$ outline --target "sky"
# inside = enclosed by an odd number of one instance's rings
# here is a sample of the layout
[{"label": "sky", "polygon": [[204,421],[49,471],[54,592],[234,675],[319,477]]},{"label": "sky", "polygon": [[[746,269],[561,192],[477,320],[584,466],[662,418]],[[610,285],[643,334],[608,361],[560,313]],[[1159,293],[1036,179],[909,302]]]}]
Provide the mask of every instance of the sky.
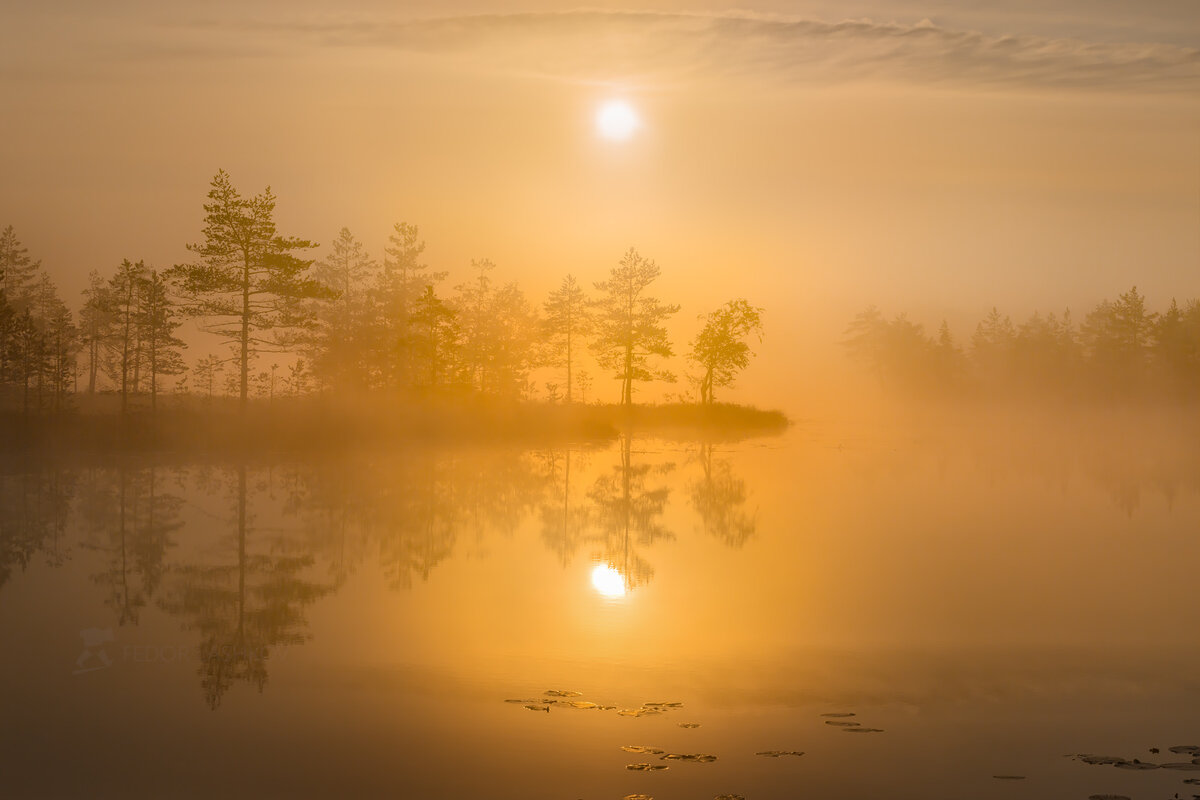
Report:
[{"label": "sky", "polygon": [[[630,245],[660,264],[662,297],[684,306],[676,323],[677,352],[696,327],[695,316],[737,296],[765,308],[760,361],[790,368],[750,370],[741,390],[774,403],[794,392],[805,367],[831,354],[849,316],[871,303],[936,327],[943,317],[963,337],[992,304],[1020,319],[1031,310],[1083,309],[1136,283],[1154,306],[1200,295],[1200,11],[1193,0],[1083,0],[619,3],[383,2],[11,2],[0,3],[1,219],[48,268],[68,298],[77,297],[91,268],[107,272],[126,257],[165,267],[187,259],[186,243],[198,239],[207,184],[219,167],[247,194],[273,187],[281,232],[327,243],[346,225],[378,256],[391,225],[402,220],[420,225],[430,264],[461,282],[473,257],[494,260],[498,280],[517,280],[536,300],[570,271],[586,282],[600,280]],[[612,97],[629,101],[644,124],[627,142],[607,141],[594,130],[595,109]]]}]

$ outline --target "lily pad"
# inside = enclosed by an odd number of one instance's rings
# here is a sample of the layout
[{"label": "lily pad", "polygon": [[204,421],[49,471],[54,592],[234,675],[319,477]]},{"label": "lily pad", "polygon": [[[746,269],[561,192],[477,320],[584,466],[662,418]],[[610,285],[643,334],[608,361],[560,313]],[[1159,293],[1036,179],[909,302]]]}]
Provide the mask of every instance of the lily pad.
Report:
[{"label": "lily pad", "polygon": [[776,758],[783,756],[803,756],[805,752],[799,751],[780,751],[774,750],[772,751],[764,751],[756,752],[755,755],[767,757]]},{"label": "lily pad", "polygon": [[532,711],[543,711],[548,713],[550,709],[549,706],[543,705],[534,705],[530,704],[523,707]]},{"label": "lily pad", "polygon": [[1149,770],[1158,769],[1160,765],[1134,759],[1133,761],[1123,761],[1114,765],[1118,768],[1130,770]]},{"label": "lily pad", "polygon": [[622,800],[653,800],[652,796],[644,794],[637,793],[635,794],[630,794],[625,796]]},{"label": "lily pad", "polygon": [[598,704],[586,701],[572,701],[566,704],[573,708],[580,709],[596,709],[601,707]]},{"label": "lily pad", "polygon": [[582,692],[567,690],[547,690],[544,694],[554,697],[576,697],[581,696]]},{"label": "lily pad", "polygon": [[842,727],[857,727],[861,726],[861,723],[853,721],[831,720],[825,720],[826,725]]},{"label": "lily pad", "polygon": [[1095,755],[1089,754],[1082,754],[1076,757],[1082,762],[1093,765],[1118,765],[1126,762],[1126,759],[1120,757]]},{"label": "lily pad", "polygon": [[744,796],[736,794],[722,794],[714,797],[714,800],[745,800]]},{"label": "lily pad", "polygon": [[701,727],[700,723],[678,723],[678,727],[688,729],[693,729]]},{"label": "lily pad", "polygon": [[658,708],[653,708],[641,707],[643,708],[631,709],[624,709],[617,711],[618,715],[633,717],[639,717],[663,713]]},{"label": "lily pad", "polygon": [[673,760],[686,761],[700,763],[710,763],[716,761],[717,757],[713,755],[703,754],[679,754],[671,753],[660,756],[660,760]]},{"label": "lily pad", "polygon": [[1178,746],[1173,746],[1168,748],[1171,753],[1180,754],[1189,753],[1196,754],[1200,754],[1200,746],[1186,745],[1182,745]]},{"label": "lily pad", "polygon": [[822,717],[835,718],[843,718],[856,716],[855,712],[832,712],[820,714]]},{"label": "lily pad", "polygon": [[630,753],[647,754],[657,755],[665,752],[664,750],[648,746],[632,746],[628,745],[620,747],[622,750]]},{"label": "lily pad", "polygon": [[647,763],[628,764],[625,769],[633,771],[652,771],[665,770],[670,767],[667,765],[654,765]]},{"label": "lily pad", "polygon": [[884,732],[884,730],[882,729],[866,727],[847,727],[840,729],[844,732],[853,733],[871,733]]}]

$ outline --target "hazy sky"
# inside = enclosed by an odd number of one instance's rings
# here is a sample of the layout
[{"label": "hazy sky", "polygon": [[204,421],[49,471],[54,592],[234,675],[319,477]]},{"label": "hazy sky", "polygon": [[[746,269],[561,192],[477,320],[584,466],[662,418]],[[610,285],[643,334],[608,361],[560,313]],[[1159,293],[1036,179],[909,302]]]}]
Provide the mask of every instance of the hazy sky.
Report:
[{"label": "hazy sky", "polygon": [[[850,313],[872,302],[934,324],[945,315],[963,333],[993,302],[1020,316],[1031,308],[1083,307],[1137,283],[1154,303],[1200,295],[1200,11],[1194,0],[1012,0],[1008,2],[759,2],[737,6],[722,2],[592,3],[584,11],[549,2],[206,2],[10,2],[0,24],[0,100],[3,104],[0,215],[74,298],[90,268],[109,270],[124,256],[166,266],[187,257],[182,245],[198,237],[207,182],[222,167],[246,193],[273,186],[282,231],[327,242],[346,224],[378,254],[393,221],[420,224],[430,262],[458,281],[472,257],[489,257],[537,298],[567,270],[595,281],[632,245],[661,264],[663,294],[684,303],[679,336],[688,335],[696,314],[737,295],[767,307],[765,358],[828,348]],[[599,102],[619,95],[637,107],[645,125],[631,141],[617,144],[597,137],[592,120]],[[781,391],[766,375],[747,378],[751,388]]]}]

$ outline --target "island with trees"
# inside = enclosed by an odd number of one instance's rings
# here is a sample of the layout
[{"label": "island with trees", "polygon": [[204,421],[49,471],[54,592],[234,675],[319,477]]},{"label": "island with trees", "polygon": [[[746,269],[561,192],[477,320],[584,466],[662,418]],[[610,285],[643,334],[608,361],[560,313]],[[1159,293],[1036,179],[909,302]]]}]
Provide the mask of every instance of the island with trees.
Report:
[{"label": "island with trees", "polygon": [[[591,284],[569,273],[541,304],[529,298],[516,282],[498,282],[491,260],[472,260],[470,279],[446,290],[447,273],[427,265],[419,229],[406,221],[394,224],[380,262],[344,227],[318,260],[315,242],[278,231],[273,192],[244,195],[225,171],[217,172],[206,196],[198,241],[186,244],[191,259],[165,268],[126,258],[107,272],[94,270],[74,312],[10,225],[0,235],[0,411],[8,447],[45,446],[52,440],[101,447],[149,438],[158,445],[274,444],[388,440],[390,436],[519,436],[608,438],[619,429],[777,431],[788,425],[783,413],[718,403],[717,398],[747,368],[763,332],[762,309],[739,297],[700,316],[698,330],[681,354],[666,325],[682,308],[655,295],[660,266],[631,247],[604,278]],[[686,385],[669,403],[640,404],[635,397],[653,381]],[[202,353],[181,329],[188,322],[219,344]],[[606,378],[618,387],[617,402],[603,402]],[[603,373],[593,375],[583,364],[585,354]]]}]

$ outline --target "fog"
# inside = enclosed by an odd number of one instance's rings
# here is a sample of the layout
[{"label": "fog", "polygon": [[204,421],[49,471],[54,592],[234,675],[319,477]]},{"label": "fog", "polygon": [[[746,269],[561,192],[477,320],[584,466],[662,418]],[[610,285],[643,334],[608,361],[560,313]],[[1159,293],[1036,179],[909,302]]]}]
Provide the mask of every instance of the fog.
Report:
[{"label": "fog", "polygon": [[1193,1],[809,2],[676,0],[570,9],[553,2],[111,2],[5,7],[0,43],[0,625],[5,797],[716,797],[1112,798],[1184,796],[1200,766],[1194,592],[1200,481],[1200,22]]}]

